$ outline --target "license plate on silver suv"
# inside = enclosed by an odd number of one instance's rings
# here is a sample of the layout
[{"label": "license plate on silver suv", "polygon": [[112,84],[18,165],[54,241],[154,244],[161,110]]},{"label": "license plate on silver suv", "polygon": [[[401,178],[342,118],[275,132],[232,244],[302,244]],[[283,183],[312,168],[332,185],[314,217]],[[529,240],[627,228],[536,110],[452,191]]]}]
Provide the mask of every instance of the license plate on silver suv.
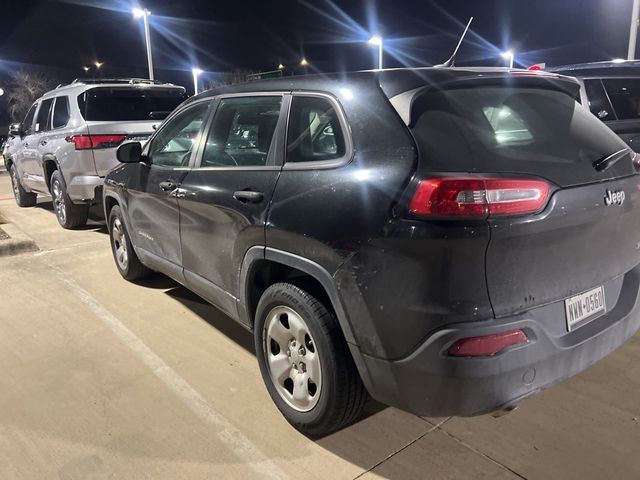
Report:
[{"label": "license plate on silver suv", "polygon": [[567,331],[572,331],[581,323],[588,318],[593,317],[598,313],[606,310],[604,291],[603,285],[583,293],[569,298],[565,300],[565,307],[567,327]]}]

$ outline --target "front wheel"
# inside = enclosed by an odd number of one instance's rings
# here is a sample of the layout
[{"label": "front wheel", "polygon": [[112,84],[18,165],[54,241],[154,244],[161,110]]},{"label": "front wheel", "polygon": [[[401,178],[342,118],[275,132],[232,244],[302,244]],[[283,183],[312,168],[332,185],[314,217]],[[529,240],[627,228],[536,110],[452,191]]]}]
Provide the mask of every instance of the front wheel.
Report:
[{"label": "front wheel", "polygon": [[14,197],[16,202],[18,206],[23,207],[31,207],[36,205],[37,201],[37,195],[32,192],[27,192],[23,187],[19,179],[15,165],[11,164],[9,172],[11,180]]},{"label": "front wheel", "polygon": [[89,205],[85,204],[77,204],[73,203],[66,190],[66,184],[62,175],[57,169],[51,176],[51,192],[53,200],[54,211],[59,224],[66,229],[73,229],[85,225],[88,219],[89,209]]},{"label": "front wheel", "polygon": [[255,330],[255,347],[262,376],[272,399],[285,418],[299,431],[313,437],[323,436],[350,424],[359,417],[368,396],[334,314],[322,303],[307,292],[289,283],[278,283],[269,287],[262,296],[257,308]]}]

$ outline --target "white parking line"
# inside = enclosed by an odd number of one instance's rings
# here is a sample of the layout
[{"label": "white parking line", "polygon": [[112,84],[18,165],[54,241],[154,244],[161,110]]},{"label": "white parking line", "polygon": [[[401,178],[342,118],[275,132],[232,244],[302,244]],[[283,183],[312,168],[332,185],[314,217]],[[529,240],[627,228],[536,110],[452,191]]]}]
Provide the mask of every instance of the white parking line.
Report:
[{"label": "white parking line", "polygon": [[169,366],[115,316],[102,305],[87,291],[71,279],[61,270],[48,262],[44,262],[56,273],[59,278],[77,297],[84,304],[118,336],[144,364],[148,366],[157,378],[161,380],[193,413],[212,426],[216,427],[218,438],[224,442],[232,453],[247,466],[257,473],[259,478],[271,478],[276,479],[287,478],[286,474],[275,464],[261,453],[259,449],[228,420],[222,415],[214,410],[204,397],[192,387],[176,372]]}]

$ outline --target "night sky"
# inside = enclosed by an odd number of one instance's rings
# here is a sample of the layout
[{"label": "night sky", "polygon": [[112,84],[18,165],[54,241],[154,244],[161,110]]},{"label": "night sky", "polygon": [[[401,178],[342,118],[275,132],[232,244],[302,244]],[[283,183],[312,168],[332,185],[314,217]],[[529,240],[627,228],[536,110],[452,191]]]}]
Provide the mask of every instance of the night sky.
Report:
[{"label": "night sky", "polygon": [[[458,65],[503,65],[498,53],[509,46],[516,51],[516,63],[526,66],[543,61],[550,65],[604,60],[626,56],[632,0],[419,0],[328,2],[324,0],[235,0],[231,1],[145,0],[144,6],[151,11],[150,22],[156,77],[191,87],[191,67],[197,65],[206,71],[204,79],[213,72],[237,69],[274,70],[280,62],[290,68],[306,56],[311,64],[309,71],[365,70],[375,66],[376,50],[366,43],[372,34],[383,35],[385,44],[385,67],[430,65],[447,59],[469,16],[475,16],[472,32],[459,53]],[[132,18],[131,9],[140,3],[118,0],[16,1],[4,0],[0,15],[0,88],[9,71],[21,68],[41,70],[62,83],[87,75],[81,68],[98,60],[105,63],[99,76],[147,76],[142,21]],[[4,99],[0,96],[0,125],[7,124]]]}]

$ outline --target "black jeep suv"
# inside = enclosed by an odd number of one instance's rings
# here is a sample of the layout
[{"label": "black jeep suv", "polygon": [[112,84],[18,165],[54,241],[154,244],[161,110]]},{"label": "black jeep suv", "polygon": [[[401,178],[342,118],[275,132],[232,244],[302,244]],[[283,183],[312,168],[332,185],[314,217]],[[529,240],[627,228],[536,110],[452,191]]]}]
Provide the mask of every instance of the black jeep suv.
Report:
[{"label": "black jeep suv", "polygon": [[200,295],[255,333],[256,356],[270,396],[290,423],[309,435],[323,435],[356,420],[368,394],[383,403],[429,416],[473,415],[514,408],[520,400],[584,369],[629,339],[639,329],[640,245],[640,178],[635,155],[616,135],[576,101],[579,85],[575,80],[554,74],[498,69],[425,68],[286,78],[213,90],[191,98],[174,111],[145,146],[129,142],[118,148],[121,163],[106,178],[104,201],[115,262],[124,279],[136,280],[152,270],[164,273]]}]

